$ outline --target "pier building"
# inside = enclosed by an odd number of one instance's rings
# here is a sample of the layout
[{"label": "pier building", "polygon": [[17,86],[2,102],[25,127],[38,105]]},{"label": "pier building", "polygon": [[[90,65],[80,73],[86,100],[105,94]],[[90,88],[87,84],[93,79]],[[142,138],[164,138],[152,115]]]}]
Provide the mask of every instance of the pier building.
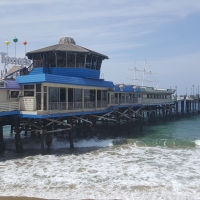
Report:
[{"label": "pier building", "polygon": [[[0,83],[3,86],[0,89],[0,103],[2,108],[7,102],[7,107],[11,108],[8,114],[5,109],[0,111],[0,116],[8,115],[12,118],[11,129],[15,132],[16,148],[17,152],[23,151],[23,146],[19,135],[24,131],[26,135],[28,130],[33,135],[38,133],[41,140],[42,151],[44,151],[45,144],[45,140],[48,147],[50,147],[52,139],[51,134],[58,132],[62,132],[69,135],[70,147],[74,148],[73,141],[74,130],[78,135],[82,130],[92,135],[95,133],[95,127],[101,124],[110,123],[116,127],[116,135],[121,119],[131,122],[140,121],[140,129],[142,129],[142,121],[145,111],[149,116],[155,114],[155,109],[162,109],[163,113],[174,109],[174,100],[172,97],[175,91],[174,89],[160,89],[152,87],[139,86],[135,85],[115,84],[111,81],[107,81],[102,78],[100,72],[103,60],[108,59],[108,56],[102,54],[77,45],[73,38],[66,37],[60,39],[59,43],[51,46],[28,52],[26,55],[31,64],[27,67],[23,65],[19,66],[15,66],[9,71],[3,74]],[[0,139],[1,146],[3,146],[3,131],[0,132],[1,136]],[[1,123],[1,130],[4,123]],[[12,103],[13,107],[9,107]],[[5,119],[1,116],[1,120]]]}]

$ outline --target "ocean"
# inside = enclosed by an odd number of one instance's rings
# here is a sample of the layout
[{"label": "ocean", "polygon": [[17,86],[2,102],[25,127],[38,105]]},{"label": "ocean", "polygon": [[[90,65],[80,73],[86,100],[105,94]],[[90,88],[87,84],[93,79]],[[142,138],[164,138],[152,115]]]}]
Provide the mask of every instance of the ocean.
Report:
[{"label": "ocean", "polygon": [[0,196],[20,196],[35,197],[49,199],[138,199],[142,200],[149,199],[196,199],[200,199],[200,115],[190,115],[190,116],[179,118],[164,122],[160,121],[153,125],[144,125],[142,135],[137,127],[133,128],[130,135],[125,133],[116,138],[112,137],[106,138],[95,137],[90,139],[75,140],[75,150],[69,150],[69,142],[64,138],[53,138],[52,148],[46,152],[46,155],[40,155],[40,145],[39,140],[28,137],[23,137],[24,154],[15,154],[14,138],[9,136],[9,127],[4,127],[5,134],[4,136],[7,149],[3,154],[0,154]]}]

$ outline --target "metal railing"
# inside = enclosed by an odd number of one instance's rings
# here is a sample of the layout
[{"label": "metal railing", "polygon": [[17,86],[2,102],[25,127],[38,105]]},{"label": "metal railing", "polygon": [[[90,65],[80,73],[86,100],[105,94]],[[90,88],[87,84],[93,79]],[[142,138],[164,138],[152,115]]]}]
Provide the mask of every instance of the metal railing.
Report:
[{"label": "metal railing", "polygon": [[105,100],[101,101],[97,101],[97,108],[107,107],[107,101]]},{"label": "metal railing", "polygon": [[[94,102],[83,102],[85,103],[81,102],[49,102],[48,107],[49,110],[74,110],[91,109],[96,109],[96,103]],[[97,101],[97,108],[103,108],[107,107],[107,101]]]},{"label": "metal railing", "polygon": [[122,99],[118,98],[120,99],[115,98],[113,99],[111,99],[111,105],[121,104],[120,105],[126,104],[124,105],[129,104],[139,103],[138,102],[138,98],[129,98],[131,99],[120,98]]},{"label": "metal railing", "polygon": [[170,99],[154,99],[156,100],[152,99],[147,99],[149,100],[145,99],[142,99],[141,102],[141,104],[150,105],[166,104],[168,104],[174,103],[174,101]]},{"label": "metal railing", "polygon": [[87,109],[95,109],[95,102],[84,102],[84,108]]},{"label": "metal railing", "polygon": [[49,110],[66,110],[67,106],[67,103],[65,102],[49,102]]},{"label": "metal railing", "polygon": [[20,102],[12,102],[8,103],[0,103],[0,112],[8,112],[18,110],[20,110],[19,103]]},{"label": "metal railing", "polygon": [[82,109],[82,102],[68,102],[68,110],[77,110]]}]

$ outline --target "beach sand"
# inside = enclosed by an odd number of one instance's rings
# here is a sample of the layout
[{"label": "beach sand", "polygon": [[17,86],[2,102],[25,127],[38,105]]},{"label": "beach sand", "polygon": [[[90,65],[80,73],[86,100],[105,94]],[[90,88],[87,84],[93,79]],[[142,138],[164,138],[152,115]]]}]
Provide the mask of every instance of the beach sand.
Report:
[{"label": "beach sand", "polygon": [[8,196],[4,197],[6,196],[2,197],[4,196],[0,197],[0,200],[45,200],[41,198],[25,197],[16,197]]}]

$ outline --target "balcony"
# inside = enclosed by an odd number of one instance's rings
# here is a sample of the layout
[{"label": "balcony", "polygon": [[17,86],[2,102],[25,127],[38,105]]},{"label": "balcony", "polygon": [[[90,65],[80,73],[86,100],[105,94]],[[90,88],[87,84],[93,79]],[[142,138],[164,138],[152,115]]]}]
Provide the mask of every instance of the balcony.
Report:
[{"label": "balcony", "polygon": [[5,113],[8,113],[6,115],[9,115],[9,112],[15,111],[19,111],[20,109],[19,102],[11,102],[9,103],[0,103],[0,116],[5,115]]}]

